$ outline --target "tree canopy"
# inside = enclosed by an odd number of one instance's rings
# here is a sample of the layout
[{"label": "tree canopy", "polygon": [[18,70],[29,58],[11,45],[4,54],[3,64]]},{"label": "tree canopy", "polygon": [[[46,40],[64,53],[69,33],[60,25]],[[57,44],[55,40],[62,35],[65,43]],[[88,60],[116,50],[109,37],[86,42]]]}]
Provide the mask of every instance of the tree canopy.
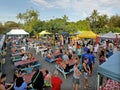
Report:
[{"label": "tree canopy", "polygon": [[44,30],[48,31],[52,33],[60,33],[65,32],[72,33],[72,34],[78,31],[91,30],[94,32],[99,33],[97,34],[101,33],[105,33],[110,31],[115,32],[120,32],[120,16],[118,15],[114,15],[110,17],[107,16],[107,14],[103,14],[101,15],[97,10],[93,10],[93,11],[89,17],[85,17],[87,18],[84,20],[80,20],[76,22],[69,22],[69,20],[68,16],[64,15],[60,18],[51,19],[47,21],[44,21],[40,20],[39,15],[40,15],[38,11],[32,9],[30,10],[26,10],[26,12],[22,13],[20,13],[15,17],[20,20],[19,21],[18,23],[13,21],[8,21],[4,23],[5,24],[0,23],[0,33],[5,33],[14,28],[22,28],[26,30],[26,31],[30,33],[30,35],[35,35]]}]

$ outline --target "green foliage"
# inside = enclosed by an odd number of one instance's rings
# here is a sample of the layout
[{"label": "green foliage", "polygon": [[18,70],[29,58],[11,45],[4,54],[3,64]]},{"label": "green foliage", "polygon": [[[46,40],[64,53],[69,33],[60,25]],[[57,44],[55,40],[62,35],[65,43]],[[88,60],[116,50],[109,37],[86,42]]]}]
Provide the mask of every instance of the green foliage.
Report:
[{"label": "green foliage", "polygon": [[0,32],[1,34],[5,34],[6,33],[12,29],[18,28],[22,27],[22,24],[21,23],[17,23],[13,21],[8,21],[4,23],[4,26],[1,22],[0,25]]},{"label": "green foliage", "polygon": [[[30,35],[36,35],[40,32],[44,30],[48,31],[49,32],[54,34],[55,33],[67,32],[73,34],[79,31],[90,30],[91,30],[98,34],[102,33],[106,33],[110,31],[115,32],[119,32],[120,34],[120,17],[119,15],[115,15],[109,18],[108,17],[106,14],[100,15],[98,11],[97,10],[93,10],[93,11],[90,16],[91,17],[87,17],[86,20],[80,20],[77,22],[68,22],[69,18],[65,15],[63,17],[59,18],[51,19],[48,21],[40,21],[42,20],[38,19],[39,15],[39,12],[32,9],[33,10],[25,10],[27,11],[23,13],[19,13],[17,16],[17,18],[21,21],[17,23],[12,21],[8,21],[4,23],[4,26],[1,22],[0,25],[0,33],[3,33],[4,34],[10,30],[14,28],[22,28],[26,30],[26,31],[30,33]],[[23,23],[20,23],[21,22]]]},{"label": "green foliage", "polygon": [[77,31],[80,31],[78,30],[82,31],[87,30],[91,30],[90,26],[90,22],[87,20],[81,20],[76,23],[77,27]]},{"label": "green foliage", "polygon": [[109,21],[108,24],[108,26],[112,28],[113,27],[119,27],[120,29],[120,16],[116,15],[114,16],[112,16]]},{"label": "green foliage", "polygon": [[65,31],[72,34],[76,32],[77,32],[77,26],[75,22],[70,22],[66,27]]},{"label": "green foliage", "polygon": [[28,10],[24,13],[19,13],[17,16],[18,19],[22,20],[26,23],[28,23],[34,20],[38,20],[38,15],[39,17],[38,11],[36,11],[32,9],[33,10]]},{"label": "green foliage", "polygon": [[24,21],[24,27],[23,27],[26,31],[30,33],[30,35],[33,35],[37,33],[38,29],[35,27],[38,27],[39,23],[38,16],[39,16],[38,11],[32,10],[28,10],[24,13],[19,13],[17,16],[17,18]]},{"label": "green foliage", "polygon": [[59,32],[65,31],[66,21],[63,19],[61,18],[57,18],[53,20],[54,19],[52,19],[46,23],[47,28],[45,29],[48,30],[49,32],[56,33],[61,33]]}]

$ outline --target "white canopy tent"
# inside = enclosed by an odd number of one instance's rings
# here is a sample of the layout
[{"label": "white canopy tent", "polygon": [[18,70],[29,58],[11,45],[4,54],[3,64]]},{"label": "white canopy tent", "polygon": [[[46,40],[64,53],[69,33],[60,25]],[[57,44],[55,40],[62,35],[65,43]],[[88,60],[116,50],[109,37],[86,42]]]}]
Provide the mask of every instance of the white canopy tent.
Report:
[{"label": "white canopy tent", "polygon": [[[116,38],[116,34],[112,33],[113,32],[109,32],[105,34],[99,37],[101,38],[105,38],[110,39],[108,38],[112,39],[111,38],[115,39]],[[120,36],[117,37],[120,38]]]},{"label": "white canopy tent", "polygon": [[83,33],[81,31],[77,31],[75,34],[77,35]]},{"label": "white canopy tent", "polygon": [[29,35],[29,33],[22,29],[13,29],[7,33],[5,34],[8,35]]}]

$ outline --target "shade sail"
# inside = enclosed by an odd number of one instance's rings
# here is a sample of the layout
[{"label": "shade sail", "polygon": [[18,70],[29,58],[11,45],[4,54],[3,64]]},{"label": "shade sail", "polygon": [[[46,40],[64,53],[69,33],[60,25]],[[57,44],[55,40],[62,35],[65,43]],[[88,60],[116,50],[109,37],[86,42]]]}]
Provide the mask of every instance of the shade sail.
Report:
[{"label": "shade sail", "polygon": [[120,51],[116,52],[114,53],[116,54],[114,54],[105,62],[98,67],[98,73],[99,73],[107,77],[117,81],[120,82]]},{"label": "shade sail", "polygon": [[83,31],[81,35],[80,33],[78,36],[78,38],[96,38],[97,33],[96,35],[94,32],[90,31]]},{"label": "shade sail", "polygon": [[52,34],[46,31],[43,31],[39,33],[39,35],[50,34]]},{"label": "shade sail", "polygon": [[22,29],[13,29],[7,33],[5,34],[10,35],[28,35],[29,33]]}]

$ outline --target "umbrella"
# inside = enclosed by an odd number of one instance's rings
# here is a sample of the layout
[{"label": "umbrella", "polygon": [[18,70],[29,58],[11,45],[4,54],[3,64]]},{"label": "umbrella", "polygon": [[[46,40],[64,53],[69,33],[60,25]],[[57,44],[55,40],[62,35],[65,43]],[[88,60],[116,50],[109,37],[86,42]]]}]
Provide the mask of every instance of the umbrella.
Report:
[{"label": "umbrella", "polygon": [[39,33],[39,35],[50,34],[52,34],[46,31],[43,31]]}]

